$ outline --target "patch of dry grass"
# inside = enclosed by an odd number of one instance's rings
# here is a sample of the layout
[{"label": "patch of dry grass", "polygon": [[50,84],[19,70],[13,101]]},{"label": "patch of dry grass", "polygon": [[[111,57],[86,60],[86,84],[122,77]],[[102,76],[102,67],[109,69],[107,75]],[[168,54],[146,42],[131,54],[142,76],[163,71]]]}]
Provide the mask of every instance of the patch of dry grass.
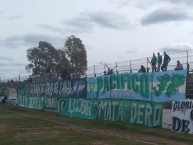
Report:
[{"label": "patch of dry grass", "polygon": [[140,126],[133,125],[129,125],[124,123],[116,122],[111,122],[92,120],[81,119],[62,116],[56,113],[33,110],[5,105],[0,104],[0,145],[131,145],[164,144],[169,145],[174,144],[179,145],[192,144],[193,140],[192,135],[188,134],[181,134],[173,132],[171,130],[156,128],[147,128]]}]

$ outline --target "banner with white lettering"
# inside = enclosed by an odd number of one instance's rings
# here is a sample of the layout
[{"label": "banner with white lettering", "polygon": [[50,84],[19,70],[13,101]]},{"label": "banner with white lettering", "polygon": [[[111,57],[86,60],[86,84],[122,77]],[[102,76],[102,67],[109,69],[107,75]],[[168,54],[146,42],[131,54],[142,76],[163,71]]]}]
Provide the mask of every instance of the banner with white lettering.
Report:
[{"label": "banner with white lettering", "polygon": [[122,99],[129,99],[140,100],[156,102],[166,102],[179,100],[184,100],[185,98],[186,77],[187,71],[185,70],[180,70],[178,71],[167,71],[163,72],[147,73],[127,73],[119,74],[107,75],[96,77],[88,77],[87,80],[87,98],[101,98]]},{"label": "banner with white lettering", "polygon": [[79,78],[81,79],[65,80],[55,81],[51,82],[37,83],[33,83],[26,85],[25,92],[27,96],[34,97],[45,97],[49,98],[64,97],[68,97],[85,98],[86,96],[86,79],[84,78]]},{"label": "banner with white lettering", "polygon": [[69,116],[82,118],[93,119],[105,120],[112,121],[117,121],[126,122],[130,124],[138,124],[150,127],[160,127],[162,123],[162,115],[163,107],[161,103],[157,103],[141,101],[112,99],[95,99],[75,98],[63,98],[59,100],[58,108],[58,112],[63,115],[67,115]]},{"label": "banner with white lettering", "polygon": [[172,104],[172,130],[178,132],[184,132],[193,134],[193,100],[186,100],[182,101],[173,101]]}]

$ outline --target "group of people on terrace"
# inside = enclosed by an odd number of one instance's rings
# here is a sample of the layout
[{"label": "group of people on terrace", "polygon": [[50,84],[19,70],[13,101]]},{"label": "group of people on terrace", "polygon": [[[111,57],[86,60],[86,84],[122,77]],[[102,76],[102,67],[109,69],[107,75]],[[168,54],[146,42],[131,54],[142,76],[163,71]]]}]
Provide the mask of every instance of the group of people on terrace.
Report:
[{"label": "group of people on terrace", "polygon": [[114,70],[116,67],[116,66],[112,69],[110,68],[106,65],[108,67],[108,71],[106,71],[108,72],[104,71],[104,75],[110,75],[114,74]]},{"label": "group of people on terrace", "polygon": [[[167,71],[168,67],[168,65],[171,60],[170,56],[165,52],[163,54],[163,59],[162,56],[158,51],[157,56],[156,56],[154,52],[150,62],[149,58],[148,60],[148,64],[149,62],[152,68],[152,72],[154,72]],[[114,74],[114,70],[116,67],[116,65],[113,69],[109,68],[106,64],[106,67],[109,69],[106,71],[104,71],[104,75],[110,75]],[[175,69],[174,67],[174,70],[183,70],[183,66],[181,62],[178,59],[177,62]],[[143,65],[141,65],[141,68],[137,71],[140,73],[149,72],[149,68],[147,66],[147,70],[146,67]],[[118,74],[118,71],[117,72]]]},{"label": "group of people on terrace", "polygon": [[[153,55],[153,56],[150,62],[149,60],[148,60],[152,67],[152,72],[160,72],[160,67],[162,71],[167,71],[167,69],[168,65],[171,60],[170,56],[165,52],[164,53],[164,57],[162,62],[162,55],[160,55],[159,51],[157,54],[157,58],[154,52]],[[183,65],[179,62],[181,61],[177,60],[177,64],[175,69],[173,70],[183,70]],[[146,71],[146,69],[142,64],[141,67],[139,71],[138,72],[148,72],[148,70]]]}]

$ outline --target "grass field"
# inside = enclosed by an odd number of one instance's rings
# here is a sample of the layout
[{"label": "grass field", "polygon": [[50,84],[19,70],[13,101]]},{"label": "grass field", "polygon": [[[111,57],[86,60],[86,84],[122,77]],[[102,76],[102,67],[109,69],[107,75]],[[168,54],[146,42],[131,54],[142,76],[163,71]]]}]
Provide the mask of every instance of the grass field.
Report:
[{"label": "grass field", "polygon": [[90,120],[81,119],[62,116],[56,113],[34,110],[27,109],[8,105],[4,105],[0,103],[0,145],[154,145],[158,144],[169,145],[178,145],[193,144],[193,135],[172,132],[171,130],[158,128],[147,128],[140,126],[133,125],[129,125],[125,123]]}]

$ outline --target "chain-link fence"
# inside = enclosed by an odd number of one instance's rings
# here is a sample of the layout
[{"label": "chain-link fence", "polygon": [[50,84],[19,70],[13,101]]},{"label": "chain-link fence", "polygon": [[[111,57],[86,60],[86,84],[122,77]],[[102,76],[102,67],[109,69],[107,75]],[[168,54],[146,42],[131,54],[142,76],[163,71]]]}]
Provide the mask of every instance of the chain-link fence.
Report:
[{"label": "chain-link fence", "polygon": [[[150,62],[151,62],[152,57],[146,57],[148,58],[144,58],[135,60],[129,60],[121,62],[109,63],[102,63],[99,65],[95,65],[88,67],[88,69],[86,73],[88,77],[92,76],[96,76],[105,75],[103,74],[109,70],[107,69],[113,69],[114,74],[115,73],[134,72],[138,72],[139,68],[140,70],[141,65],[145,66],[146,70],[147,70],[150,72],[152,72],[152,67]],[[171,60],[168,65],[167,70],[174,70],[177,64],[178,59],[179,60],[183,66],[184,69],[188,69],[189,72],[193,71],[193,50],[185,50],[187,51],[183,51],[168,53],[170,52],[166,53],[170,56]],[[162,63],[164,58],[164,57],[162,54]],[[157,65],[156,66],[157,68]]]},{"label": "chain-link fence", "polygon": [[[98,65],[89,66],[86,72],[87,77],[98,76],[104,75],[104,73],[106,73],[110,70],[112,69],[113,73],[117,73],[132,72],[138,72],[139,68],[140,70],[141,65],[145,66],[146,70],[147,70],[150,72],[152,72],[151,61],[152,57],[147,57],[145,58],[133,60],[129,60],[120,62],[108,63],[101,63]],[[193,71],[193,50],[185,50],[187,51],[183,51],[168,53],[170,52],[166,53],[170,56],[171,60],[168,65],[168,70],[174,70],[177,64],[177,60],[179,60],[183,66],[184,69],[188,69],[189,73]],[[29,77],[30,76],[21,77],[19,76],[15,78],[5,79],[0,81],[3,82],[11,82],[9,81],[18,82],[23,81],[28,79]],[[164,58],[163,53],[162,55],[162,61]],[[81,76],[84,77],[86,76]],[[188,66],[190,67],[187,67]]]}]

